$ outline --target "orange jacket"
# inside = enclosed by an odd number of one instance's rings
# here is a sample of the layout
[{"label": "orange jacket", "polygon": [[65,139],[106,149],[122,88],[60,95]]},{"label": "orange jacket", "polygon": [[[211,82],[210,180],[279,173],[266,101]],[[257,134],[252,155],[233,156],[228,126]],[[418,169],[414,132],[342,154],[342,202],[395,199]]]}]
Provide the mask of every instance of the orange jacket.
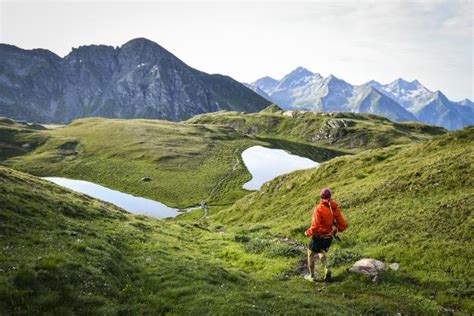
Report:
[{"label": "orange jacket", "polygon": [[338,208],[337,204],[333,200],[321,199],[319,204],[314,209],[311,223],[311,227],[305,231],[305,236],[312,236],[317,237],[330,236],[332,235],[333,217],[331,210],[328,203],[330,203],[336,219],[337,223],[337,228],[339,232],[345,231],[347,224]]}]

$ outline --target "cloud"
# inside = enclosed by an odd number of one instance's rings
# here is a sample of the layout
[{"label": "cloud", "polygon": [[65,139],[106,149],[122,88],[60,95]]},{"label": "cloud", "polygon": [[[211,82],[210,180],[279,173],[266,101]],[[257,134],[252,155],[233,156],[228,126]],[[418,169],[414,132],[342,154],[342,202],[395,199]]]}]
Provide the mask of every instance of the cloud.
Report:
[{"label": "cloud", "polygon": [[[372,79],[385,82],[401,77],[420,80],[432,88],[442,90],[454,98],[474,97],[472,90],[473,20],[473,2],[458,0],[403,1],[387,0],[288,1],[280,2],[251,0],[235,2],[230,0],[209,2],[156,1],[118,2],[112,0],[90,1],[43,1],[27,2],[20,0],[1,5],[1,41],[27,48],[43,47],[65,56],[73,46],[95,44],[120,45],[134,37],[147,37],[165,47],[191,66],[206,72],[227,74],[240,81],[251,81],[266,75],[280,77],[298,66],[303,66],[325,75],[332,73],[353,83],[362,83]],[[29,21],[33,28],[23,21]]]}]

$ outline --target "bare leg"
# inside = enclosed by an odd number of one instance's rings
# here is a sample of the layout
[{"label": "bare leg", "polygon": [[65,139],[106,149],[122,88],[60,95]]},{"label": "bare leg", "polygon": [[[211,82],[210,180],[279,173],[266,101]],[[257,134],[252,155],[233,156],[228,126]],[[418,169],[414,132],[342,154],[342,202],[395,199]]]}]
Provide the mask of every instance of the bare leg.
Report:
[{"label": "bare leg", "polygon": [[321,263],[325,270],[327,270],[326,252],[325,254],[324,250],[321,250],[320,254],[319,252],[318,255],[319,259]]},{"label": "bare leg", "polygon": [[321,252],[317,254],[319,258],[323,267],[324,267],[324,277],[325,281],[330,281],[331,279],[331,273],[328,267],[327,261],[326,254],[322,249]]},{"label": "bare leg", "polygon": [[311,277],[314,277],[315,274],[314,273],[315,258],[314,253],[310,250],[308,248],[307,253],[308,259],[307,257],[308,265],[308,269]]}]

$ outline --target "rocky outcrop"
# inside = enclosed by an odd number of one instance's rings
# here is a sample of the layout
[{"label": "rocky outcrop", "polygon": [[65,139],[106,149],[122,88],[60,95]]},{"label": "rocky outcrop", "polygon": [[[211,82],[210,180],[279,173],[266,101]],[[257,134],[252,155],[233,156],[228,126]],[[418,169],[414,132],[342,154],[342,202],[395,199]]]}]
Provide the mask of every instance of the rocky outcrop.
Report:
[{"label": "rocky outcrop", "polygon": [[189,118],[197,114],[225,110],[248,112],[260,111],[271,103],[230,77],[216,74],[210,75],[191,68],[161,46],[147,39],[139,38],[130,41],[118,48],[101,45],[83,46],[73,50],[64,59],[46,50],[25,50],[9,45],[0,44],[0,115],[25,120],[46,123],[66,123],[77,118],[96,116],[115,118],[153,118],[177,121]]},{"label": "rocky outcrop", "polygon": [[349,120],[339,119],[328,119],[325,123],[314,136],[311,137],[310,140],[312,142],[322,141],[328,144],[337,144],[342,138],[346,142],[350,139],[350,148],[354,148],[362,146],[366,143],[366,135],[357,131],[351,131],[349,128],[355,125],[354,121]]}]

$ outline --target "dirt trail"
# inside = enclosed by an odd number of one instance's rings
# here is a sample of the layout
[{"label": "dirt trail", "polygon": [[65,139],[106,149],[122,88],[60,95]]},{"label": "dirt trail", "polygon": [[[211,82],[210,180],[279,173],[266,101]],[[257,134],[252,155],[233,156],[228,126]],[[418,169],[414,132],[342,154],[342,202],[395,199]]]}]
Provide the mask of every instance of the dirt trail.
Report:
[{"label": "dirt trail", "polygon": [[306,251],[307,248],[305,244],[291,239],[286,237],[287,238],[278,238],[279,241],[288,245],[294,248],[304,252],[304,258],[302,258],[296,262],[294,269],[291,273],[288,274],[288,276],[291,276],[306,275],[308,272],[307,264]]}]

